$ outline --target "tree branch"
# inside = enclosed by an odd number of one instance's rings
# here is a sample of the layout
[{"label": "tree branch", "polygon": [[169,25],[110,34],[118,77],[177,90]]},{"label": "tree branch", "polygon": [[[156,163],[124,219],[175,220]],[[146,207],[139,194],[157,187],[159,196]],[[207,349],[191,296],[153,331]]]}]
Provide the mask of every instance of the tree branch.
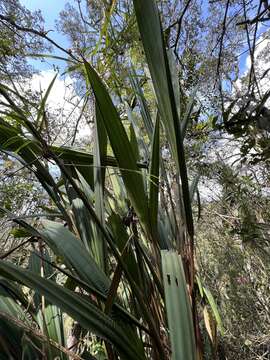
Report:
[{"label": "tree branch", "polygon": [[57,48],[67,54],[74,60],[77,62],[81,62],[77,57],[73,55],[71,50],[67,50],[58,44],[53,40],[49,37],[47,36],[48,32],[44,31],[39,31],[34,29],[21,26],[15,23],[10,17],[0,14],[0,20],[4,21],[13,26],[17,30],[33,34],[45,39]]},{"label": "tree branch", "polygon": [[[240,22],[235,25],[241,26],[239,25],[250,25],[254,24],[258,22],[270,21],[270,17],[269,16],[266,18],[264,17],[263,19],[262,17],[266,12],[270,11],[270,5],[263,10],[263,11],[258,14],[252,19],[245,19],[245,21]],[[262,3],[262,1],[260,4],[261,7]]]}]

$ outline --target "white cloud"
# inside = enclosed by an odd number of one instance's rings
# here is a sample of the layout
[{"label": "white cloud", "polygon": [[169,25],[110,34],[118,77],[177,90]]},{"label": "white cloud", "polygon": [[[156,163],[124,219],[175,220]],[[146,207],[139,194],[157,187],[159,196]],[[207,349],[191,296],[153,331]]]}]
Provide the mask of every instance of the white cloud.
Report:
[{"label": "white cloud", "polygon": [[[65,97],[69,95],[68,92],[72,91],[73,85],[73,80],[68,76],[64,79],[59,76],[57,76],[48,98],[49,105],[56,107],[65,105]],[[44,70],[37,74],[34,74],[31,81],[31,89],[35,91],[42,91],[43,95],[44,95],[51,82],[56,74],[53,70]]]},{"label": "white cloud", "polygon": [[[270,60],[269,53],[270,43],[269,34],[263,33],[258,39],[256,43],[254,54],[254,65],[256,77],[259,87],[261,93],[263,94],[269,90],[270,71],[266,73],[270,68]],[[251,57],[252,56],[248,55],[245,62],[245,67],[244,72],[242,77],[237,80],[234,84],[234,89],[233,93],[240,94],[243,89],[243,84],[242,79],[248,75],[251,68]]]},{"label": "white cloud", "polygon": [[[70,145],[76,128],[76,137],[75,146],[79,147],[83,147],[91,142],[92,138],[92,130],[89,125],[92,116],[90,107],[88,105],[88,110],[82,117],[81,115],[84,99],[77,94],[75,88],[75,80],[68,76],[63,77],[58,74],[52,87],[46,102],[46,112],[49,126],[50,142],[56,145]],[[45,94],[57,72],[50,70],[45,70],[31,76],[33,77],[26,83],[15,82],[16,90],[25,95],[30,93],[40,99],[45,96]],[[2,95],[0,98],[3,103],[0,107],[2,111],[6,111],[7,107],[3,104],[8,103]],[[35,121],[36,117],[36,110],[32,107],[32,120]],[[11,88],[12,88],[12,84],[6,84]],[[77,125],[79,117],[80,119],[78,126]]]},{"label": "white cloud", "polygon": [[[58,136],[55,140],[56,143],[61,144],[67,141],[71,136],[75,128],[77,120],[80,116],[83,104],[83,100],[76,94],[75,87],[75,80],[68,76],[62,77],[58,75],[49,94],[46,105],[49,112],[55,116],[54,123],[57,129],[59,127],[60,132]],[[34,74],[30,82],[29,86],[31,90],[40,93],[44,96],[56,73],[52,70],[44,70],[37,74]],[[78,125],[76,138],[78,142],[90,141],[92,134],[91,130],[84,117],[83,116]]]},{"label": "white cloud", "polygon": [[[263,51],[269,46],[269,42],[270,42],[268,38],[265,38],[262,34],[257,41],[254,54],[254,58],[256,63],[258,63],[259,60],[260,69],[265,69],[267,66],[267,62],[264,62],[262,58],[260,61],[259,57],[262,52]],[[249,71],[251,67],[251,59],[250,55],[248,55],[246,61],[245,65],[246,67],[246,71]]]},{"label": "white cloud", "polygon": [[[263,33],[258,39],[256,43],[254,54],[254,65],[256,80],[255,87],[255,91],[256,99],[259,99],[259,93],[261,98],[270,90],[270,40],[269,36],[270,32],[269,31]],[[248,89],[249,80],[249,76],[251,68],[252,63],[250,54],[248,55],[245,62],[245,69],[243,74],[238,80],[234,82],[232,92],[233,97],[239,99],[233,110],[235,111],[239,110],[239,106],[243,105],[246,101],[246,99],[243,95],[247,94],[250,89]],[[260,100],[255,100],[249,105],[255,107]],[[269,97],[265,104],[266,107],[270,108],[270,99]]]}]

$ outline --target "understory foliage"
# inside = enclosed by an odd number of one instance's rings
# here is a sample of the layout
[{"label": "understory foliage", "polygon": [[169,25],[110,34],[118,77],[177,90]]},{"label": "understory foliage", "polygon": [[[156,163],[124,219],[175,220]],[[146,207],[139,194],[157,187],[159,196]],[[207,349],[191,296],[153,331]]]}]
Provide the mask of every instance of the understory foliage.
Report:
[{"label": "understory foliage", "polygon": [[[35,34],[30,29],[35,19],[41,19],[40,14],[28,12],[19,6],[18,18],[10,16],[18,1],[2,2],[0,20],[30,35],[28,47],[22,47],[19,36],[13,39],[19,47],[20,73],[29,71],[24,51],[32,56],[61,61],[68,66],[65,70],[75,88],[69,100],[77,121],[68,129],[69,116],[59,110],[52,112],[48,101],[55,88],[59,75],[55,74],[46,90],[37,94],[19,80],[9,77],[8,58],[4,58],[5,76],[1,76],[0,93],[0,162],[2,179],[0,183],[1,244],[0,267],[0,359],[157,359],[189,360],[216,359],[264,359],[269,353],[270,342],[269,333],[269,176],[267,159],[268,133],[263,129],[253,130],[259,116],[242,126],[239,110],[235,116],[230,113],[236,101],[219,118],[215,112],[223,99],[219,99],[213,104],[212,89],[216,64],[221,76],[230,73],[235,61],[232,50],[237,50],[242,35],[241,30],[225,50],[215,50],[219,56],[231,58],[225,65],[204,56],[217,34],[213,34],[207,46],[199,42],[199,33],[192,26],[192,20],[200,27],[206,20],[197,16],[201,10],[197,2],[190,8],[190,15],[181,34],[167,21],[172,9],[162,2],[151,0],[119,1],[121,17],[116,11],[117,1],[104,2],[94,1],[91,8],[79,1],[77,10],[68,4],[61,14],[57,26],[70,37],[72,48],[57,56],[32,53],[44,50],[43,40],[49,39],[41,26]],[[251,139],[256,143],[264,141],[264,157],[247,162]],[[210,17],[213,21],[208,27],[222,26],[222,19],[213,1]],[[90,129],[89,139],[80,142],[78,134],[81,120]],[[81,101],[73,102],[78,93]],[[184,62],[179,65],[179,55]]]},{"label": "understory foliage", "polygon": [[[11,220],[15,225],[11,231],[12,237],[20,239],[24,246],[29,248],[31,255],[22,257],[12,262],[5,260],[15,249],[7,251],[0,262],[1,280],[1,349],[3,356],[29,358],[65,358],[69,356],[86,358],[106,356],[110,359],[180,358],[193,359],[202,351],[196,344],[200,336],[195,301],[193,245],[194,229],[191,206],[194,191],[189,189],[183,142],[189,114],[183,114],[180,122],[176,101],[179,91],[173,87],[167,52],[164,45],[157,7],[153,1],[144,2],[134,1],[135,13],[155,91],[159,109],[150,113],[136,74],[131,68],[130,78],[134,93],[141,105],[140,128],[136,123],[131,110],[127,108],[129,119],[122,120],[103,81],[85,58],[67,59],[70,64],[85,80],[86,97],[94,96],[95,104],[93,154],[63,147],[52,146],[42,132],[46,119],[45,104],[55,81],[55,76],[39,104],[35,104],[3,83],[0,88],[3,106],[1,121],[1,149],[8,159],[15,158],[37,178],[32,181],[43,195],[35,209],[20,209],[16,212],[12,211],[12,203],[3,202],[1,210],[3,221]],[[173,203],[169,185],[160,188],[160,180],[168,182],[166,165],[160,156],[161,137],[168,142],[177,185],[177,194]],[[74,321],[70,334],[66,333],[70,316]],[[149,163],[141,162],[141,152],[146,152]],[[141,137],[140,131],[145,131],[145,136]]]}]

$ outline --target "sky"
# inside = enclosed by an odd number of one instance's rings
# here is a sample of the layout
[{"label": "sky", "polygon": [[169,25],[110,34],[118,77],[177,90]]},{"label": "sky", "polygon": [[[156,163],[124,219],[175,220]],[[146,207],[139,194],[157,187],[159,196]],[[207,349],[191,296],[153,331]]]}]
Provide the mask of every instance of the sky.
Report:
[{"label": "sky", "polygon": [[[40,91],[44,94],[55,75],[53,63],[54,64],[59,67],[60,71],[59,75],[56,79],[47,100],[47,104],[50,109],[63,109],[59,115],[59,123],[65,119],[69,119],[69,123],[74,123],[79,116],[82,104],[79,97],[75,94],[73,85],[74,81],[69,75],[61,76],[61,72],[63,72],[66,64],[62,61],[59,61],[55,59],[44,61],[29,59],[29,63],[41,72],[33,75],[30,86],[34,90]],[[45,30],[53,30],[47,35],[64,48],[68,48],[69,44],[67,38],[56,30],[56,26],[55,22],[61,10],[63,10],[67,0],[20,0],[21,4],[32,11],[41,10],[41,12],[45,22]],[[86,137],[92,136],[91,135],[89,127],[82,120],[78,127],[77,137],[75,138],[82,140]],[[54,55],[66,57],[66,54],[54,47]],[[55,141],[62,145],[62,141],[61,136]]]},{"label": "sky", "polygon": [[21,4],[22,4],[27,8],[31,10],[36,10],[40,9],[41,10],[44,17],[49,28],[54,26],[54,22],[56,18],[58,13],[63,9],[66,2],[65,0],[21,0]]},{"label": "sky", "polygon": [[[51,38],[57,43],[61,44],[61,47],[68,48],[68,41],[66,37],[62,34],[56,31],[55,21],[58,17],[61,10],[63,10],[66,2],[66,0],[21,0],[21,4],[27,8],[32,11],[40,9],[43,17],[45,21],[45,30],[54,30],[47,35]],[[49,70],[53,68],[53,63],[58,66],[62,69],[64,68],[62,62],[57,60],[49,61],[42,62],[38,60],[29,60],[30,64],[36,67],[40,70]],[[55,49],[55,55],[64,55],[59,49]]]},{"label": "sky", "polygon": [[[64,9],[67,0],[21,0],[21,3],[29,9],[32,10],[36,10],[40,9],[44,18],[45,22],[45,30],[54,30],[49,33],[49,36],[63,47],[68,48],[69,46],[67,38],[62,34],[56,31],[55,26],[55,22],[61,10]],[[62,62],[56,60],[43,62],[36,60],[30,60],[30,63],[37,67],[40,70],[52,69],[52,64],[54,63],[62,69],[64,68]],[[240,74],[243,74],[247,69],[247,63],[248,53],[246,52],[239,57]],[[55,49],[55,54],[60,55],[64,55],[57,49]],[[260,28],[258,34],[262,33],[266,29]]]},{"label": "sky", "polygon": [[[64,9],[67,0],[20,0],[22,4],[27,8],[33,11],[36,10],[41,10],[42,15],[45,21],[45,30],[54,30],[50,31],[49,35],[55,42],[59,43],[63,47],[68,49],[69,45],[67,38],[56,30],[56,26],[55,22],[59,15],[60,11]],[[61,61],[54,60],[56,59],[43,61],[30,59],[29,62],[36,68],[41,71],[40,77],[36,75],[33,79],[33,87],[41,86],[41,82],[47,84],[49,84],[53,76],[52,70],[54,69],[53,64],[57,65],[60,69],[60,75],[64,70],[66,64]],[[248,51],[239,56],[240,75],[243,75],[250,67],[250,62],[249,55]],[[56,81],[59,84],[55,84],[56,88],[58,85],[58,90],[64,87],[64,78],[59,76]],[[54,55],[67,56],[59,50],[54,48]],[[266,29],[261,24],[258,30],[258,35],[262,34]],[[264,46],[266,44],[262,44],[258,46],[258,50]],[[258,43],[260,40],[258,38]]]},{"label": "sky", "polygon": [[[45,21],[45,30],[51,30],[49,36],[57,43],[61,44],[62,47],[67,48],[69,47],[69,43],[67,37],[60,33],[56,29],[56,19],[58,19],[59,14],[64,8],[68,0],[20,0],[23,5],[27,8],[33,11],[36,10],[41,10],[42,15]],[[29,63],[42,72],[42,78],[44,81],[45,71],[48,71],[48,77],[51,77],[51,70],[54,69],[54,64],[60,69],[60,73],[64,71],[65,67],[65,63],[60,60],[51,59],[53,60],[46,59],[45,61],[29,59]],[[244,75],[250,67],[249,52],[244,50],[249,50],[246,45],[246,49],[243,49],[242,54],[239,58],[239,62],[240,76]],[[260,24],[258,31],[258,36],[262,34],[267,28]],[[67,56],[58,49],[54,48],[54,54],[60,56]],[[258,38],[258,43],[260,40]],[[262,47],[260,45],[258,48]]]}]

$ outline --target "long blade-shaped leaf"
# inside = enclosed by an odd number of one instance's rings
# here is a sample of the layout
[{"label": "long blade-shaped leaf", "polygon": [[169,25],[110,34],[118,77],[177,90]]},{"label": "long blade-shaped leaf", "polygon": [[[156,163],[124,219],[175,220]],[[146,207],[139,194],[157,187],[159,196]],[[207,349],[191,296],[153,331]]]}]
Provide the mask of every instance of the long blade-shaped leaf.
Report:
[{"label": "long blade-shaped leaf", "polygon": [[[105,225],[104,193],[105,175],[106,168],[104,166],[104,159],[107,153],[107,137],[106,130],[102,121],[100,112],[99,107],[96,107],[95,125],[94,162],[94,181],[95,203],[95,210],[98,217],[103,226]],[[98,263],[105,273],[106,270],[106,243],[101,232],[94,226],[94,240],[98,255]]]},{"label": "long blade-shaped leaf", "polygon": [[95,95],[96,101],[96,105],[99,109],[100,115],[107,132],[109,140],[115,156],[118,162],[120,170],[132,204],[145,230],[149,232],[149,222],[148,205],[141,172],[140,172],[136,162],[136,158],[121,120],[113,103],[105,87],[94,69],[90,65],[89,63],[85,62],[86,73]]},{"label": "long blade-shaped leaf", "polygon": [[193,237],[193,221],[189,194],[187,172],[181,130],[177,110],[171,77],[167,55],[165,48],[161,26],[157,6],[154,0],[133,0],[137,21],[146,56],[154,87],[162,120],[164,125],[174,159],[181,178],[182,188],[182,194],[185,208],[186,222],[189,234]]},{"label": "long blade-shaped leaf", "polygon": [[142,89],[140,86],[135,70],[132,68],[130,72],[130,81],[134,92],[138,100],[142,117],[143,122],[149,138],[151,141],[153,130],[153,124],[148,106],[147,105]]},{"label": "long blade-shaped leaf", "polygon": [[[40,327],[43,331],[44,335],[48,336],[52,340],[62,346],[65,346],[63,319],[62,313],[60,309],[54,305],[49,303],[41,298],[39,294],[35,294],[34,299],[36,304],[37,314],[37,320]],[[53,275],[53,268],[49,265],[50,257],[46,249],[42,250],[43,254],[43,258],[47,260],[46,262],[38,256],[37,257],[36,251],[32,253],[29,260],[29,268],[34,272],[39,275],[46,278],[55,279]],[[62,360],[66,360],[67,358],[61,351],[50,348],[50,352],[52,356],[57,357],[57,356]]]},{"label": "long blade-shaped leaf", "polygon": [[42,116],[44,116],[44,114],[46,103],[53,86],[55,81],[58,74],[55,74],[55,75],[51,81],[40,103],[37,115],[36,124],[39,125],[39,122]]},{"label": "long blade-shaped leaf", "polygon": [[206,296],[207,299],[213,313],[219,330],[222,335],[224,335],[224,330],[222,322],[218,309],[217,305],[212,294],[207,288],[203,287],[203,291]]},{"label": "long blade-shaped leaf", "polygon": [[[1,278],[0,285],[0,339],[1,337],[0,356],[1,359],[15,358],[15,356],[22,359],[21,355],[24,347],[23,342],[24,333],[18,329],[14,323],[7,321],[7,317],[12,319],[16,322],[23,321],[25,325],[30,326],[30,322],[27,315],[22,307],[17,303],[21,299],[23,295],[19,293],[19,290],[13,289],[14,285],[11,281],[3,280]],[[38,358],[38,354],[42,349],[42,344],[38,341],[37,343],[30,335],[29,342],[27,345],[29,357]]]},{"label": "long blade-shaped leaf", "polygon": [[165,291],[166,309],[168,320],[172,350],[172,360],[196,360],[196,350],[194,336],[193,324],[190,303],[187,291],[185,276],[181,259],[177,253],[173,251],[161,250],[162,263],[163,279]]},{"label": "long blade-shaped leaf", "polygon": [[[42,148],[37,141],[27,138],[20,133],[18,129],[12,126],[2,119],[0,117],[0,150],[13,152],[17,152],[20,157],[27,163],[37,166],[37,173],[40,173],[50,185],[51,181],[42,169],[39,161],[38,160],[43,154]],[[63,160],[65,164],[75,166],[78,170],[93,187],[93,155],[83,151],[76,150],[66,147],[48,146],[49,150],[56,154],[59,159]],[[111,156],[106,156],[102,159],[104,166],[117,167],[118,164],[115,158]],[[141,162],[136,165],[140,168],[144,168],[147,166]]]},{"label": "long blade-shaped leaf", "polygon": [[2,261],[0,263],[0,274],[6,277],[22,283],[28,287],[35,289],[47,298],[52,303],[56,305],[80,323],[84,327],[92,331],[101,337],[106,339],[112,343],[123,357],[123,359],[145,359],[142,349],[138,345],[131,342],[128,336],[111,318],[100,311],[99,309],[84,298],[77,294],[67,289],[60,286],[49,280],[46,280],[31,272],[17,267],[9,263]]},{"label": "long blade-shaped leaf", "polygon": [[71,269],[74,268],[82,280],[93,285],[99,290],[106,293],[106,292],[110,285],[110,281],[86,251],[82,243],[66,228],[62,224],[50,221],[43,221],[44,226],[44,230],[40,231],[41,236],[52,249],[56,253],[63,256],[67,264]]},{"label": "long blade-shaped leaf", "polygon": [[150,216],[152,231],[153,236],[157,236],[158,209],[159,182],[159,162],[160,156],[159,125],[159,120],[158,116],[157,116],[152,143],[151,159],[150,168],[150,181],[149,190],[150,194],[149,197],[149,206]]}]

